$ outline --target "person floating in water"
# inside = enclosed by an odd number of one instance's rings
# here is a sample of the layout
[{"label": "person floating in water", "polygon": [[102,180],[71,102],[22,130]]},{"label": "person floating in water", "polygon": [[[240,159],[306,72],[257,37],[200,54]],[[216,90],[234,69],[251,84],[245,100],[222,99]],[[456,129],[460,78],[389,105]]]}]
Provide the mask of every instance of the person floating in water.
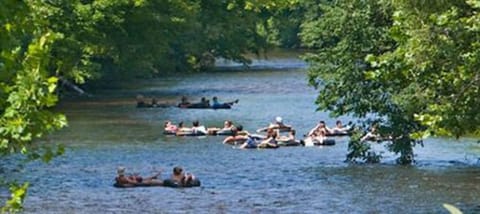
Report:
[{"label": "person floating in water", "polygon": [[279,116],[277,116],[274,122],[269,124],[269,126],[258,129],[257,132],[263,132],[269,130],[267,129],[272,129],[278,131],[276,132],[285,131],[289,131],[293,128],[291,127],[293,126],[287,125],[283,122],[283,118]]},{"label": "person floating in water", "polygon": [[187,186],[192,185],[192,182],[196,179],[194,175],[190,173],[185,173],[182,167],[181,167],[178,166],[173,168],[173,172],[170,179],[175,183],[180,185],[183,186]]},{"label": "person floating in water", "polygon": [[191,104],[188,100],[186,96],[182,96],[181,101],[177,106],[181,108],[188,108]]},{"label": "person floating in water", "polygon": [[198,103],[193,103],[188,106],[188,108],[208,108],[212,107],[210,105],[210,101],[208,100],[204,97],[202,97],[200,102]]},{"label": "person floating in water", "polygon": [[353,130],[354,126],[353,127],[352,122],[349,122],[348,125],[344,126],[340,120],[338,120],[336,121],[336,125],[335,127],[330,129],[330,130],[334,135],[337,134],[347,134],[351,131]]},{"label": "person floating in water", "polygon": [[117,175],[116,179],[115,177],[116,185],[127,186],[148,185],[163,185],[163,181],[164,180],[160,179],[161,172],[149,177],[142,177],[138,175],[126,175],[126,168],[124,167],[118,167],[117,171]]},{"label": "person floating in water", "polygon": [[221,103],[219,102],[217,97],[216,96],[212,98],[212,103],[211,107],[214,109],[223,108],[230,108],[235,104],[239,102],[239,100],[238,99],[234,101],[230,102]]}]

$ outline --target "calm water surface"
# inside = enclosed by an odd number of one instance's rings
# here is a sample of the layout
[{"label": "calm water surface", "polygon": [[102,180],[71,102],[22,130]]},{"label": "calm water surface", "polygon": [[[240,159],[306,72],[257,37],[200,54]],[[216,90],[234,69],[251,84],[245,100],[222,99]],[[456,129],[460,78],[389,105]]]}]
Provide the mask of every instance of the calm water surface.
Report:
[{"label": "calm water surface", "polygon": [[[221,144],[223,137],[170,137],[162,135],[162,124],[164,120],[183,121],[187,123],[197,119],[209,127],[221,126],[224,120],[229,119],[251,131],[266,125],[276,116],[282,116],[286,122],[294,126],[299,134],[304,134],[321,118],[333,126],[335,119],[328,117],[328,113],[315,111],[315,90],[306,86],[306,72],[302,69],[284,70],[231,71],[196,74],[168,78],[141,83],[132,81],[128,90],[97,92],[95,97],[78,102],[64,102],[59,108],[69,117],[69,127],[49,137],[44,141],[64,144],[67,148],[67,153],[48,164],[33,162],[15,175],[32,182],[25,204],[25,213],[266,213],[448,213],[442,207],[443,202],[459,206],[466,213],[480,213],[480,170],[478,160],[480,156],[480,145],[474,140],[427,139],[424,147],[416,147],[417,162],[415,166],[399,166],[394,164],[395,155],[385,152],[383,164],[371,165],[357,165],[344,163],[347,147],[347,138],[337,138],[337,145],[330,147],[305,147],[282,148],[275,150],[240,150]],[[126,166],[130,171],[147,175],[164,168],[164,177],[169,176],[172,166],[181,165],[201,179],[202,188],[176,189],[159,187],[147,188],[119,189],[111,187],[119,165]],[[208,97],[217,96],[223,100],[241,99],[231,110],[196,110],[172,108],[135,109],[134,97],[138,93],[155,96],[162,102],[176,102],[181,95],[185,94],[195,101],[204,96]],[[383,144],[374,144],[374,149],[379,152],[385,151]],[[346,117],[345,121],[354,119]]]}]

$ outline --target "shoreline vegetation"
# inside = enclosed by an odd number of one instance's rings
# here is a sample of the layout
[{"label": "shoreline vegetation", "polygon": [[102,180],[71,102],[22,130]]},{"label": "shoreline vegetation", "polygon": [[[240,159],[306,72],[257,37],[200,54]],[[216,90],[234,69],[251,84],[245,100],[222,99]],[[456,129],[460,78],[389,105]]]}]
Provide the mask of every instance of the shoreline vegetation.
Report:
[{"label": "shoreline vegetation", "polygon": [[[146,1],[129,0],[113,2],[109,0],[58,2],[4,0],[0,4],[0,124],[0,152],[2,156],[21,154],[31,159],[49,160],[63,153],[63,148],[43,148],[34,141],[66,126],[68,121],[65,115],[51,111],[62,98],[66,88],[80,94],[91,94],[87,88],[95,86],[105,88],[116,79],[129,80],[140,77],[152,78],[211,69],[219,57],[248,65],[248,53],[260,56],[271,48],[308,49],[304,57],[308,65],[309,82],[319,93],[316,102],[320,110],[328,111],[335,117],[348,114],[363,119],[366,125],[379,124],[379,131],[393,137],[389,150],[399,155],[398,164],[414,164],[413,146],[430,136],[451,136],[456,138],[480,131],[480,74],[478,70],[480,63],[479,35],[480,5],[475,1],[405,1],[347,0],[331,1],[299,0],[277,1],[273,0],[209,1],[205,0],[177,1],[152,0]],[[14,212],[21,209],[28,185],[12,185],[13,198],[7,202],[2,212]],[[373,113],[381,119],[370,121],[363,118]],[[12,183],[1,173],[0,183]]]}]

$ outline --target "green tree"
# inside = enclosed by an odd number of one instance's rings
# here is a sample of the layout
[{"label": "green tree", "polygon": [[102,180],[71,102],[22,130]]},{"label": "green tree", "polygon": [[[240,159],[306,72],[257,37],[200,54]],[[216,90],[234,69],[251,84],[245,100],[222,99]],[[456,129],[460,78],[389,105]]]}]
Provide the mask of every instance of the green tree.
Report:
[{"label": "green tree", "polygon": [[478,130],[479,123],[478,96],[478,48],[478,1],[344,1],[325,1],[311,10],[320,10],[321,16],[308,19],[303,23],[302,36],[303,42],[316,51],[306,57],[311,66],[309,73],[311,84],[319,89],[318,105],[319,109],[330,110],[335,115],[352,114],[359,117],[373,117],[384,119],[380,131],[393,137],[393,141],[388,146],[391,151],[400,153],[399,163],[408,163],[414,160],[412,146],[429,134],[458,136]]}]

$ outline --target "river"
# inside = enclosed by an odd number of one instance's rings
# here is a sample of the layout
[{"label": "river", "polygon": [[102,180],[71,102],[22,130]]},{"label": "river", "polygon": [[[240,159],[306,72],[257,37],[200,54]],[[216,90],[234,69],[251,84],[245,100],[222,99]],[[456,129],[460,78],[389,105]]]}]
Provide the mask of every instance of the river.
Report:
[{"label": "river", "polygon": [[[164,120],[183,121],[189,125],[195,119],[210,127],[222,125],[224,120],[229,119],[251,131],[266,125],[278,115],[296,128],[298,135],[303,135],[320,120],[324,120],[332,126],[337,118],[330,118],[328,112],[317,112],[314,103],[316,91],[308,86],[305,68],[295,60],[283,66],[267,65],[276,69],[245,70],[241,69],[179,75],[146,81],[132,81],[125,90],[107,90],[96,92],[94,97],[64,102],[58,108],[67,115],[70,123],[68,127],[44,139],[44,143],[58,143],[66,145],[66,154],[46,164],[41,162],[31,162],[12,176],[32,182],[25,203],[25,213],[269,213],[448,213],[441,205],[447,202],[458,207],[466,213],[480,213],[480,170],[479,166],[480,146],[474,139],[459,139],[432,138],[425,140],[424,147],[415,147],[416,164],[412,166],[400,166],[395,164],[396,155],[386,152],[382,143],[372,145],[377,152],[384,152],[382,164],[369,165],[345,163],[348,138],[336,138],[337,145],[328,147],[291,147],[272,150],[240,150],[221,144],[223,138],[218,136],[198,137],[174,137],[161,135]],[[163,187],[118,189],[112,186],[119,165],[127,167],[128,171],[148,175],[162,168],[164,178],[170,175],[172,167],[179,165],[202,180],[202,188],[176,189]],[[202,110],[170,108],[135,108],[135,95],[141,93],[148,97],[155,96],[161,102],[176,103],[183,94],[193,101],[206,97],[218,96],[222,100],[241,100],[230,110]],[[356,121],[352,118],[342,117],[342,121]]]}]

